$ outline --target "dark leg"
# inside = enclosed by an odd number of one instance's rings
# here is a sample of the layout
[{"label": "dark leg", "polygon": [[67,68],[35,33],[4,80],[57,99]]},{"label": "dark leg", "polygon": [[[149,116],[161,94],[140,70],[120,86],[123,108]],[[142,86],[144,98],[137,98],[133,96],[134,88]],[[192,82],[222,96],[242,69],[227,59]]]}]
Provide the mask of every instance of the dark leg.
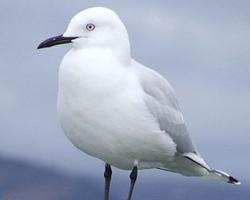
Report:
[{"label": "dark leg", "polygon": [[128,200],[131,200],[132,194],[134,187],[137,177],[137,172],[138,170],[136,165],[132,170],[131,174],[130,175],[130,181],[131,179],[130,187],[129,191]]},{"label": "dark leg", "polygon": [[112,173],[111,167],[110,165],[106,163],[105,166],[104,179],[105,177],[105,185],[104,196],[104,200],[109,200],[109,192],[111,179]]}]

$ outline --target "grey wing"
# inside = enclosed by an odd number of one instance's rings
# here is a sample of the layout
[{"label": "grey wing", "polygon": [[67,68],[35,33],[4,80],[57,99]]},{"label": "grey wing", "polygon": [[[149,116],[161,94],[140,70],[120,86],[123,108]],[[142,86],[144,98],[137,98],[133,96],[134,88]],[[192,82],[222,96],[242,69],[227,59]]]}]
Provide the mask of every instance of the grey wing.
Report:
[{"label": "grey wing", "polygon": [[182,113],[180,109],[174,92],[171,86],[166,79],[164,79],[161,75],[154,71],[150,69],[143,66],[135,61],[134,62],[135,70],[136,74],[140,81],[142,88],[145,93],[145,99],[146,105],[151,113],[156,119],[159,123],[161,130],[164,130],[173,140],[176,144],[177,152],[181,153],[192,152],[197,152],[192,142],[189,134],[186,127]]}]

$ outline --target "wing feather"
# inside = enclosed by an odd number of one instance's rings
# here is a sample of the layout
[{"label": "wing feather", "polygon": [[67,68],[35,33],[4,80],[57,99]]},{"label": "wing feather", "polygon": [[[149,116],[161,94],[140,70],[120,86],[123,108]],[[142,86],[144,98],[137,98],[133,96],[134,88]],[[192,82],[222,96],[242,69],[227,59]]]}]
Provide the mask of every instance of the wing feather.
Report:
[{"label": "wing feather", "polygon": [[140,81],[142,88],[145,93],[145,102],[150,112],[156,119],[159,123],[161,130],[164,130],[173,140],[177,146],[177,150],[179,153],[194,152],[196,151],[186,127],[182,113],[179,107],[177,99],[173,89],[166,79],[165,79],[159,74],[151,69],[147,68],[135,61],[134,62],[136,74]]}]

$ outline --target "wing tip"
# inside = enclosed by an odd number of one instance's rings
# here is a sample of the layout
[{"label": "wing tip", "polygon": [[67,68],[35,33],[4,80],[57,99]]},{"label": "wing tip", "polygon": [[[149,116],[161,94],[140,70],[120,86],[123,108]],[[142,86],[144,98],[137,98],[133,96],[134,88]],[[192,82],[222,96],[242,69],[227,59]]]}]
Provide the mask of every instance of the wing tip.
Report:
[{"label": "wing tip", "polygon": [[229,176],[228,179],[228,183],[236,185],[240,185],[242,183],[240,181],[235,178],[231,176]]}]

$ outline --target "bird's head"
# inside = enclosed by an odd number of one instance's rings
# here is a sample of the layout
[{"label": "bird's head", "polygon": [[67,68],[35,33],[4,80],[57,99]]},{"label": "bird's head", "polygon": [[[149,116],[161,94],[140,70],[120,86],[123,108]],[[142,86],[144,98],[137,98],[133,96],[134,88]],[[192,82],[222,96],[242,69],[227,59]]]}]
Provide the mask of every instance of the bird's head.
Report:
[{"label": "bird's head", "polygon": [[41,43],[38,47],[38,49],[49,47],[56,45],[68,43],[72,43],[74,48],[81,48],[102,47],[124,49],[130,49],[128,35],[125,27],[116,13],[109,9],[101,7],[94,7],[82,11],[74,16],[71,20],[69,24],[65,33],[61,35],[50,38]]}]

